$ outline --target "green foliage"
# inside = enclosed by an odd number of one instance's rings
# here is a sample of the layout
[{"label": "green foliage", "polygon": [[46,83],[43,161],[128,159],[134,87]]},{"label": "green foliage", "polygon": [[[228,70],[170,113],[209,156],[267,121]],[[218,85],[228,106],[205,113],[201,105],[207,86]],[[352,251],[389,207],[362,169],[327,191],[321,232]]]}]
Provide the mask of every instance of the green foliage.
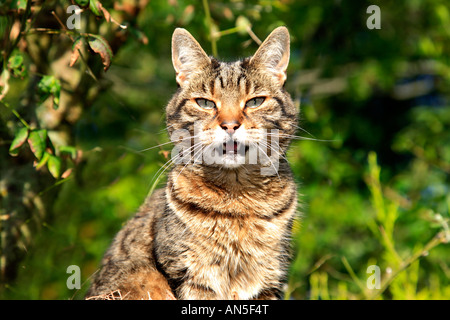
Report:
[{"label": "green foliage", "polygon": [[22,78],[27,75],[26,74],[26,70],[24,64],[24,59],[22,55],[20,54],[16,54],[12,56],[11,56],[8,61],[8,66],[7,66],[10,70],[13,76]]},{"label": "green foliage", "polygon": [[59,102],[61,87],[60,81],[53,76],[45,75],[41,80],[38,85],[39,93],[41,101],[41,102],[45,101],[48,97],[52,96],[53,106],[54,109],[57,109],[59,105]]},{"label": "green foliage", "polygon": [[25,143],[28,137],[29,133],[28,128],[22,128],[18,129],[14,136],[14,138],[11,144],[9,151],[10,155],[15,156],[17,156],[19,148]]},{"label": "green foliage", "polygon": [[[5,298],[40,299],[80,299],[114,235],[151,192],[165,181],[164,169],[172,148],[164,131],[164,106],[177,87],[170,57],[170,38],[175,27],[186,27],[210,54],[229,60],[253,54],[261,41],[275,26],[286,25],[291,32],[291,55],[286,87],[302,111],[297,140],[292,143],[288,157],[299,186],[301,219],[294,226],[293,249],[295,255],[291,265],[286,298],[297,299],[450,299],[449,219],[450,215],[450,81],[449,10],[446,1],[436,0],[379,3],[381,11],[381,30],[366,29],[367,7],[373,3],[361,1],[350,4],[326,1],[76,1],[82,9],[81,29],[68,30],[64,25],[68,1],[51,1],[43,5],[30,1],[15,1],[0,4],[1,77],[0,82],[0,297]],[[66,267],[74,264],[81,267],[83,288],[75,292],[66,288]],[[380,289],[368,289],[368,266],[377,265],[381,271]]]},{"label": "green foliage", "polygon": [[28,143],[30,147],[31,150],[37,159],[37,161],[41,159],[44,153],[45,147],[46,149],[47,134],[47,130],[43,129],[39,130],[34,130],[30,132],[28,139]]}]

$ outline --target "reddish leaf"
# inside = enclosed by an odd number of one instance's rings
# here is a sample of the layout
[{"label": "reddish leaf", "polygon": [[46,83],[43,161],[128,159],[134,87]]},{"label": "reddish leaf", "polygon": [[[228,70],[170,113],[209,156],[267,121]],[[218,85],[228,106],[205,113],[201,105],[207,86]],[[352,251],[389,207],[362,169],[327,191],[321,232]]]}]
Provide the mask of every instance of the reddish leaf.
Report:
[{"label": "reddish leaf", "polygon": [[70,67],[74,67],[73,66],[79,57],[80,55],[80,51],[78,50],[81,50],[83,43],[83,37],[80,36],[76,38],[72,46],[72,53],[69,65]]},{"label": "reddish leaf", "polygon": [[69,177],[71,174],[73,170],[74,169],[71,168],[67,169],[63,174],[62,172],[61,178],[65,179]]},{"label": "reddish leaf", "polygon": [[46,146],[47,132],[46,130],[34,130],[29,133],[28,140],[27,140],[31,150],[38,160],[41,160],[42,157]]},{"label": "reddish leaf", "polygon": [[9,151],[10,155],[15,156],[17,156],[19,148],[25,143],[28,137],[28,133],[29,133],[27,128],[22,128],[17,131],[13,140],[10,147]]},{"label": "reddish leaf", "polygon": [[103,37],[96,35],[90,34],[88,39],[88,43],[90,47],[94,52],[99,54],[101,57],[104,66],[104,70],[107,71],[111,63],[111,60],[113,56],[112,50],[108,43]]}]

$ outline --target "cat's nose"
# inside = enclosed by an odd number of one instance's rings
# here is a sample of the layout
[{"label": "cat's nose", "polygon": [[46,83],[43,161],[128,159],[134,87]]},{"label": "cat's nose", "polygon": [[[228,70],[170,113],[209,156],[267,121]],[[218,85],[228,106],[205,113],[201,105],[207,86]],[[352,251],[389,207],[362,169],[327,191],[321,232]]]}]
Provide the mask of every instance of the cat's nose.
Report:
[{"label": "cat's nose", "polygon": [[227,122],[223,122],[220,124],[221,128],[227,132],[227,133],[231,135],[239,128],[241,124],[239,122],[235,121],[229,121]]}]

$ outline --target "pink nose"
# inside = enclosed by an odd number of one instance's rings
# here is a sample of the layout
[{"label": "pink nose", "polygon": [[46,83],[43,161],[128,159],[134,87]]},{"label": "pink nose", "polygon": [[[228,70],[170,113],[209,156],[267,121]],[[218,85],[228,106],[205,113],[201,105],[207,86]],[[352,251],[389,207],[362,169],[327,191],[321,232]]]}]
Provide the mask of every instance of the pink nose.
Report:
[{"label": "pink nose", "polygon": [[230,122],[223,122],[220,124],[221,128],[227,132],[227,133],[231,135],[232,134],[239,128],[241,124],[236,121],[232,121]]}]

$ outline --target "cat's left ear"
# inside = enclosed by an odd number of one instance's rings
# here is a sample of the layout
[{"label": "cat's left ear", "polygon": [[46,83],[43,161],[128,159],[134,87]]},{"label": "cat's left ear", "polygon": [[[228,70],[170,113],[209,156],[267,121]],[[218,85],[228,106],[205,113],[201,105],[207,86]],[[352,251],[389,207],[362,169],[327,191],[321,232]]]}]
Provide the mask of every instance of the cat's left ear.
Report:
[{"label": "cat's left ear", "polygon": [[283,85],[286,79],[286,70],[289,62],[290,52],[290,38],[288,30],[286,27],[279,27],[274,30],[270,34],[261,45],[251,59],[250,64],[258,68],[264,68],[275,76],[280,85]]},{"label": "cat's left ear", "polygon": [[211,64],[211,60],[207,55],[200,45],[188,31],[182,28],[176,28],[172,37],[172,60],[174,68],[176,72],[176,77],[177,83],[181,86],[186,84],[191,76],[204,70],[205,66]]}]

